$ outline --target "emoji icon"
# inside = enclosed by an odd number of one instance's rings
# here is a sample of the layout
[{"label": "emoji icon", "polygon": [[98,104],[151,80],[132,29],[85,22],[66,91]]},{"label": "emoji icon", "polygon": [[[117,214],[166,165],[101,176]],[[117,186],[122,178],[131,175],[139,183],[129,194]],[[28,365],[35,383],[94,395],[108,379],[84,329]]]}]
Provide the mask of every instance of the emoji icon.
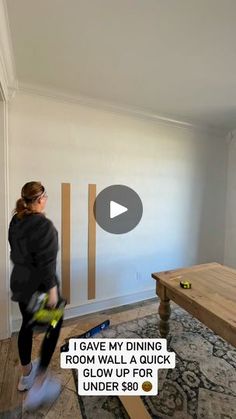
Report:
[{"label": "emoji icon", "polygon": [[152,387],[152,383],[149,381],[145,381],[144,383],[143,381],[142,388],[145,392],[147,392],[151,391]]}]

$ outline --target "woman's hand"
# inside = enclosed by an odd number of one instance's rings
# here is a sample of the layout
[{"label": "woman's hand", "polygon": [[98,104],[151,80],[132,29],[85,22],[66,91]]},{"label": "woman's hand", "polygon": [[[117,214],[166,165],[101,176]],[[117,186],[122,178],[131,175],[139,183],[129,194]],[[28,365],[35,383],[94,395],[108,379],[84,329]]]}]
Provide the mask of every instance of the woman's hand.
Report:
[{"label": "woman's hand", "polygon": [[47,306],[51,308],[53,308],[57,305],[58,301],[58,295],[57,286],[55,286],[48,291],[49,298],[48,296]]}]

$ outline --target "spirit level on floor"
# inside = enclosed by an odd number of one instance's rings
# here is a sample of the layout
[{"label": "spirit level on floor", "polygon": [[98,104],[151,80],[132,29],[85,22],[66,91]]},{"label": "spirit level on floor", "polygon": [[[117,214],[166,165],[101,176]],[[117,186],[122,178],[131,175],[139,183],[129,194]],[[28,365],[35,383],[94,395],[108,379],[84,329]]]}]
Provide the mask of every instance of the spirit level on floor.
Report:
[{"label": "spirit level on floor", "polygon": [[61,347],[60,351],[62,352],[66,352],[69,350],[69,339],[78,339],[89,338],[94,335],[109,327],[110,323],[110,320],[107,320],[98,325],[79,335],[75,336],[69,338],[67,342],[63,345]]}]

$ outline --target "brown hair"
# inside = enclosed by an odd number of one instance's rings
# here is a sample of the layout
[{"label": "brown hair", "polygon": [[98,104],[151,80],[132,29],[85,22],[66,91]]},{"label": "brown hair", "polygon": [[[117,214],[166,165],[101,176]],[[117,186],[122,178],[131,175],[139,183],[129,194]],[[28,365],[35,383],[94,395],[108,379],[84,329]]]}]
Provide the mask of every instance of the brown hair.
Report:
[{"label": "brown hair", "polygon": [[32,181],[27,183],[22,187],[21,194],[21,198],[17,200],[15,210],[14,208],[13,215],[15,215],[16,214],[19,219],[22,219],[24,216],[29,215],[35,212],[32,207],[32,205],[45,191],[45,189],[41,182]]}]

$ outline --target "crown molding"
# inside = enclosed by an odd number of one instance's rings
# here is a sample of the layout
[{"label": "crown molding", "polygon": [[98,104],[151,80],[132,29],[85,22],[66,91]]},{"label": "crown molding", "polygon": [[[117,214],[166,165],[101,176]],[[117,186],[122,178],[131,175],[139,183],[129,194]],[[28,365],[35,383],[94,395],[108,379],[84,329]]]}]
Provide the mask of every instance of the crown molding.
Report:
[{"label": "crown molding", "polygon": [[232,146],[230,145],[234,145],[235,147],[236,143],[236,129],[235,129],[231,131],[227,134],[226,139],[227,145]]},{"label": "crown molding", "polygon": [[5,101],[9,100],[13,97],[18,85],[17,78],[16,80],[15,64],[11,39],[9,22],[5,0],[0,0],[0,82]]},{"label": "crown molding", "polygon": [[45,87],[41,85],[19,82],[18,87],[18,91],[23,93],[46,97],[53,100],[66,103],[72,103],[90,107],[102,110],[134,117],[140,119],[153,121],[160,125],[168,126],[172,126],[183,129],[188,129],[201,131],[206,133],[213,134],[217,137],[225,137],[227,131],[213,128],[208,126],[200,125],[185,121],[169,118],[140,108],[132,107],[112,102],[108,102],[96,99],[91,97],[74,94],[69,94],[58,89]]}]

